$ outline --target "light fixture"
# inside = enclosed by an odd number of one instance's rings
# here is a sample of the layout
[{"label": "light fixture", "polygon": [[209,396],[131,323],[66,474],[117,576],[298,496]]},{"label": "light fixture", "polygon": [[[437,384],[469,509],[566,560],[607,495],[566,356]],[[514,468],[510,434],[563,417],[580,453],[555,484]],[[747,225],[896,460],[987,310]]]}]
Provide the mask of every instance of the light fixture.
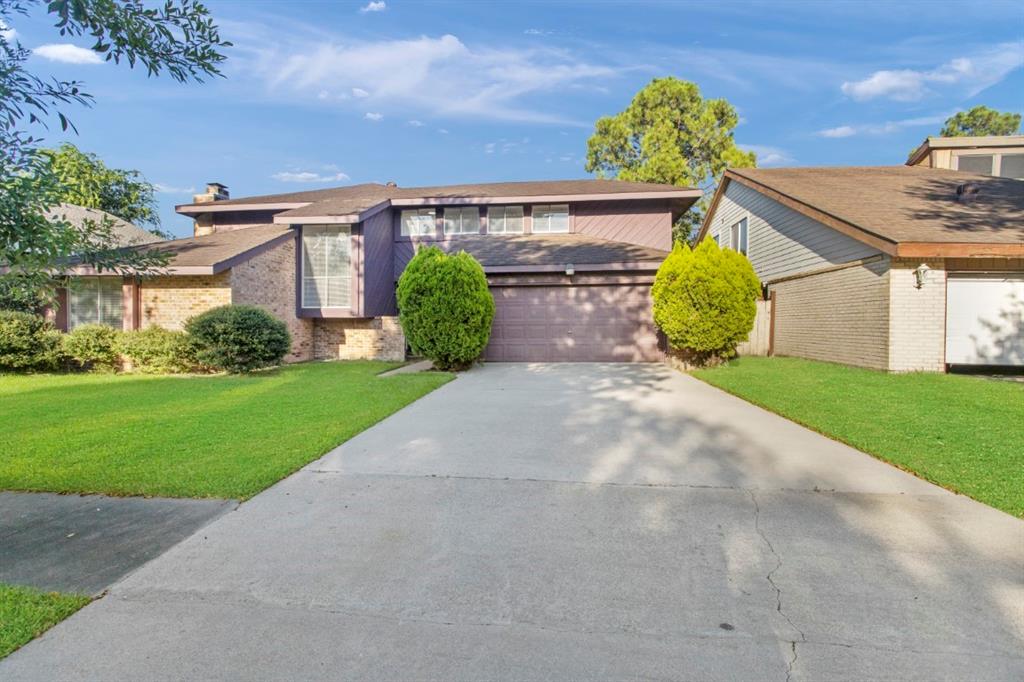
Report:
[{"label": "light fixture", "polygon": [[565,275],[572,277],[575,274],[574,265],[571,263],[565,265]]},{"label": "light fixture", "polygon": [[921,289],[927,281],[928,275],[931,269],[926,263],[922,263],[912,272],[914,272],[916,283],[916,288]]}]

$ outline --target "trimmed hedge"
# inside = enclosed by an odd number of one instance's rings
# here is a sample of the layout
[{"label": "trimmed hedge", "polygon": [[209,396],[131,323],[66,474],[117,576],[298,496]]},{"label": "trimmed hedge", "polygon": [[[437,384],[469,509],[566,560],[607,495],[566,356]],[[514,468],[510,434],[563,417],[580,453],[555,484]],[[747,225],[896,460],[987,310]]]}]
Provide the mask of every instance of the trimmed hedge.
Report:
[{"label": "trimmed hedge", "polygon": [[50,323],[40,316],[27,312],[0,310],[0,370],[24,371],[29,370],[47,370],[56,368],[62,362],[61,345],[61,334]]},{"label": "trimmed hedge", "polygon": [[751,264],[745,256],[731,249],[722,249],[711,239],[704,239],[692,250],[685,244],[677,243],[658,271],[652,289],[654,320],[673,348],[689,353],[697,363],[734,356],[736,346],[748,337],[756,318],[756,300],[760,295],[760,284]]},{"label": "trimmed hedge", "polygon": [[439,369],[463,369],[478,358],[488,343],[495,310],[494,302],[482,267],[472,256],[464,252],[450,255],[435,247],[421,248],[411,260],[400,277],[397,290],[400,323],[406,338],[413,351],[433,361]]},{"label": "trimmed hedge", "polygon": [[195,370],[198,364],[195,358],[195,347],[186,332],[169,330],[156,326],[143,329],[124,332],[118,337],[117,350],[130,361],[132,371],[144,373],[184,373]]},{"label": "trimmed hedge", "polygon": [[286,325],[262,308],[244,305],[225,305],[207,311],[187,321],[186,330],[194,345],[196,360],[206,366],[234,373],[250,372],[257,369],[278,365],[291,348],[291,338]]},{"label": "trimmed hedge", "polygon": [[109,326],[98,324],[85,324],[76,327],[62,337],[62,350],[65,356],[76,363],[81,369],[101,369],[111,370],[119,368],[120,362],[117,346],[121,332]]}]

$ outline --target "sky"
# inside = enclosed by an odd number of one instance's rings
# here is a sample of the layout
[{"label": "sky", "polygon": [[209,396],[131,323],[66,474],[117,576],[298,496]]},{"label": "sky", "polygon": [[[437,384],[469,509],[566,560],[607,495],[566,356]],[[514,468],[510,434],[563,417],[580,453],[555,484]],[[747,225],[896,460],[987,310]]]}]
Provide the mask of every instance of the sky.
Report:
[{"label": "sky", "polygon": [[37,74],[81,81],[97,101],[92,108],[65,107],[79,134],[63,134],[51,126],[46,143],[70,141],[115,167],[136,169],[157,186],[163,229],[180,237],[191,233],[191,222],[173,211],[212,180],[228,185],[233,197],[395,180],[400,186],[585,177],[586,142],[598,117],[619,113],[652,78],[671,76],[696,82],[706,98],[725,98],[738,109],[737,144],[758,153],[758,166],[897,165],[928,135],[936,135],[947,116],[978,104],[1019,112],[1024,109],[1024,4],[1017,2],[687,2],[476,2],[207,0],[214,19],[230,42],[222,78],[186,85],[106,62],[87,50],[89,40],[61,37],[41,8],[3,29],[34,51],[28,66]]}]

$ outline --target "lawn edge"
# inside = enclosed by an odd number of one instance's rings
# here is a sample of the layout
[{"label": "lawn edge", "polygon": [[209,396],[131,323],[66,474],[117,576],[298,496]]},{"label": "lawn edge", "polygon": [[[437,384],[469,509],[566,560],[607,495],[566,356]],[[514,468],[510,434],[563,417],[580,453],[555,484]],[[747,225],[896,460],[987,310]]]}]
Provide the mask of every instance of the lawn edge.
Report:
[{"label": "lawn edge", "polygon": [[103,596],[104,594],[93,596],[77,593],[67,593],[56,590],[44,590],[30,586],[10,583],[3,583],[4,586],[18,589],[27,592],[34,592],[40,595],[57,595],[65,599],[78,599],[81,603],[61,618],[38,632],[24,642],[5,653],[0,650],[0,662],[44,635],[51,630]]}]

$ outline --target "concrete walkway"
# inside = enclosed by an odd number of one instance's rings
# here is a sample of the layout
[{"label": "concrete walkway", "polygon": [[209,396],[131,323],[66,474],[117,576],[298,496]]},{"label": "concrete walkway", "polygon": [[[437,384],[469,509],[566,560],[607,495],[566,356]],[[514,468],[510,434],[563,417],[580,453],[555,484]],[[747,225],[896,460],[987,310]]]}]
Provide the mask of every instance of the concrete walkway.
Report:
[{"label": "concrete walkway", "polygon": [[490,365],[459,377],[230,513],[114,586],[109,594],[1,663],[2,679],[381,679],[579,679],[810,680],[921,679],[1020,680],[1024,674],[1024,522],[964,498],[958,497],[671,370],[653,365]]}]

